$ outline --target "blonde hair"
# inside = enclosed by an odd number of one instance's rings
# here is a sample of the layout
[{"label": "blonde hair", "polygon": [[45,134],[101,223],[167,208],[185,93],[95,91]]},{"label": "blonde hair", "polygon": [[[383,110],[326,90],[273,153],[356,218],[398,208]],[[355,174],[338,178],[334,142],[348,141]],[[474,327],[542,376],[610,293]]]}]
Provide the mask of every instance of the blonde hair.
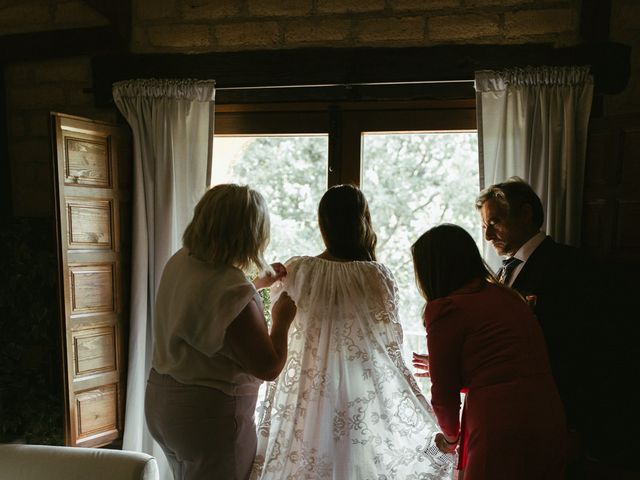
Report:
[{"label": "blonde hair", "polygon": [[231,265],[246,271],[254,267],[261,271],[271,271],[270,267],[263,257],[264,251],[269,243],[270,223],[266,201],[260,193],[248,187],[234,184],[219,184],[207,191],[195,207],[193,217],[183,235],[183,244],[198,260],[217,265]]}]

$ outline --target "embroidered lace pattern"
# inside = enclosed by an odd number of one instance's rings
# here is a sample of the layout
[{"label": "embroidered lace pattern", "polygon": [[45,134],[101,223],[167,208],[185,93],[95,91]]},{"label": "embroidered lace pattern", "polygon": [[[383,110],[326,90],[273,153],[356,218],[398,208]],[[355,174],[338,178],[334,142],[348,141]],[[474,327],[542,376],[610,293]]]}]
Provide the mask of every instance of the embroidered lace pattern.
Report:
[{"label": "embroidered lace pattern", "polygon": [[398,316],[398,290],[392,274],[384,265],[376,262],[334,262],[313,257],[295,257],[287,263],[288,276],[272,288],[272,301],[286,290],[299,308],[290,330],[288,360],[278,380],[267,384],[257,410],[258,430],[258,449],[252,473],[252,479],[279,479],[438,480],[451,477],[451,473],[436,466],[423,451],[428,440],[438,429],[432,410],[404,362],[402,355],[402,330]]}]

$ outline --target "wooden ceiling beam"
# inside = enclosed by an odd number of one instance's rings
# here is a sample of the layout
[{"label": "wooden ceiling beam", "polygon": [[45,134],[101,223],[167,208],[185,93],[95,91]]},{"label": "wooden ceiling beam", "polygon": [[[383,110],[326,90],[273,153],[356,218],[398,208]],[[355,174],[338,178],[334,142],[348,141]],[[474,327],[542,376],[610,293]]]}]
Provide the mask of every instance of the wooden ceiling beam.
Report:
[{"label": "wooden ceiling beam", "polygon": [[139,78],[183,78],[214,79],[218,88],[244,88],[282,86],[338,85],[351,86],[363,84],[426,82],[473,80],[475,70],[548,65],[590,65],[594,76],[596,93],[619,93],[627,84],[630,73],[630,46],[610,42],[563,48],[556,48],[547,44],[495,45],[462,45],[398,48],[318,48],[210,53],[204,54],[150,54],[124,55],[118,54],[98,56],[93,58],[94,92],[97,105],[104,106],[112,103],[111,91],[114,81]]},{"label": "wooden ceiling beam", "polygon": [[0,36],[0,64],[17,61],[24,61],[84,55],[93,55],[128,51],[128,43],[116,32],[112,26],[101,26],[99,27],[66,29],[5,35]]}]

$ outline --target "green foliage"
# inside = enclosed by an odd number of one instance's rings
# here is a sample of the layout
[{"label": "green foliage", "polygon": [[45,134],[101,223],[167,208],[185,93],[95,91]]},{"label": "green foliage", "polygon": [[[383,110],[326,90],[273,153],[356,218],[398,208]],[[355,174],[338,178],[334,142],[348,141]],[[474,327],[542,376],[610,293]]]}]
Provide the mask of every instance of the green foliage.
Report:
[{"label": "green foliage", "polygon": [[259,137],[248,145],[241,159],[232,166],[231,176],[235,182],[250,185],[262,193],[268,202],[271,220],[271,240],[267,253],[268,259],[272,262],[278,261],[283,262],[295,255],[317,254],[324,250],[317,226],[317,206],[326,188],[327,166],[327,138],[322,136],[299,136],[295,137]]},{"label": "green foliage", "polygon": [[62,373],[56,293],[56,264],[51,227],[41,220],[17,219],[5,225],[0,234],[0,249],[3,253],[0,264],[3,274],[0,281],[0,393],[0,443],[16,440],[42,444],[63,444],[63,411]]},{"label": "green foliage", "polygon": [[270,329],[271,326],[271,302],[269,293],[269,289],[264,289],[260,290],[260,294],[262,299],[263,304],[263,308],[266,322]]}]

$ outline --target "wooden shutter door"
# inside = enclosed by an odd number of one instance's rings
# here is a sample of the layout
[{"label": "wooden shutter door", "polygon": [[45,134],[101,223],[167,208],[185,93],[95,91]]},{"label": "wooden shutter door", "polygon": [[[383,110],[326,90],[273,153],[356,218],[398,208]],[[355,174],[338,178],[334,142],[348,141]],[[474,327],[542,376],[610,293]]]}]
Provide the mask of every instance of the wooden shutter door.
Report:
[{"label": "wooden shutter door", "polygon": [[637,185],[640,174],[640,115],[620,115],[591,120],[589,127],[589,139],[587,149],[587,161],[585,179],[583,229],[582,240],[583,246],[596,256],[607,259],[609,265],[622,268],[617,274],[626,273],[630,280],[637,281],[637,268],[640,264],[640,190]]},{"label": "wooden shutter door", "polygon": [[52,114],[52,130],[55,136],[54,153],[57,232],[61,294],[60,303],[63,338],[63,359],[65,379],[65,441],[67,445],[93,447],[110,444],[122,438],[125,391],[125,340],[128,311],[128,286],[130,258],[130,208],[131,149],[128,128],[61,114]]}]

